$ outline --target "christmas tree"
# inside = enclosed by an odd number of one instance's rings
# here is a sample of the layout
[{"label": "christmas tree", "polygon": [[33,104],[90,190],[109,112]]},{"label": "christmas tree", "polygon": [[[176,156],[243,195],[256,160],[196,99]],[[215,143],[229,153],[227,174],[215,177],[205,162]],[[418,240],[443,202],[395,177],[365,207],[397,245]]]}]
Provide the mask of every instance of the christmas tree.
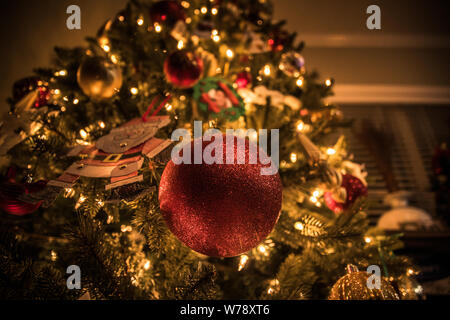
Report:
[{"label": "christmas tree", "polygon": [[[393,254],[401,246],[400,235],[387,235],[370,227],[364,211],[367,186],[361,166],[351,161],[343,137],[330,146],[326,138],[341,126],[347,126],[337,106],[324,102],[332,94],[334,79],[320,79],[319,74],[309,69],[301,54],[304,44],[286,29],[285,22],[272,21],[273,5],[269,0],[199,0],[179,1],[131,0],[124,9],[105,23],[83,48],[56,48],[53,67],[36,69],[34,76],[16,82],[10,102],[11,110],[3,119],[0,135],[1,202],[0,241],[0,297],[7,299],[77,299],[87,294],[93,299],[415,299],[418,287],[411,277],[415,272],[408,258]],[[273,163],[278,162],[276,175],[260,175],[263,164],[174,164],[175,143],[170,140],[174,131],[181,128],[191,136],[184,136],[182,154],[186,153],[196,129],[225,133],[223,141],[239,143],[232,150],[248,152],[249,148],[264,138],[259,130],[268,129],[270,149]],[[381,286],[373,290],[364,285],[371,274],[366,272],[370,266],[379,266],[382,274]],[[81,270],[81,286],[69,289],[66,272],[70,266]],[[229,129],[242,129],[243,137],[230,138]],[[199,151],[207,150],[208,144],[203,141]]]}]

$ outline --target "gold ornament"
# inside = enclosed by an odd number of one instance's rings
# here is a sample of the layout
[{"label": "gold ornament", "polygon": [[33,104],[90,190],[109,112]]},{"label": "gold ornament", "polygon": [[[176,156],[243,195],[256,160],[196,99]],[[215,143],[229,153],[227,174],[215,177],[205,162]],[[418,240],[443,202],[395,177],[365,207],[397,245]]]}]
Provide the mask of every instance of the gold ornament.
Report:
[{"label": "gold ornament", "polygon": [[78,70],[77,75],[77,80],[80,87],[85,94],[90,97],[97,100],[110,98],[120,90],[123,81],[122,74],[120,67],[116,65],[104,58],[100,57],[89,57],[83,61]]},{"label": "gold ornament", "polygon": [[347,268],[347,274],[337,281],[332,288],[328,300],[399,300],[399,297],[395,290],[386,279],[381,278],[381,285],[380,289],[369,289],[367,282],[368,278],[372,275],[365,272],[359,272],[357,267],[350,264]]}]

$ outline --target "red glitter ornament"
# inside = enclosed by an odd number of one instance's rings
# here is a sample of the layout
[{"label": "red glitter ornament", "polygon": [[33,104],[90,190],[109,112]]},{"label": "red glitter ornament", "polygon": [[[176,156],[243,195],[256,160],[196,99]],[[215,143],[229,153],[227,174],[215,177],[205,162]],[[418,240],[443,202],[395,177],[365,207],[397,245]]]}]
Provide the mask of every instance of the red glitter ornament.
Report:
[{"label": "red glitter ornament", "polygon": [[346,199],[345,203],[340,202],[335,200],[333,196],[333,192],[326,192],[324,195],[325,202],[328,208],[336,213],[340,213],[345,210],[349,208],[357,199],[363,196],[367,196],[368,192],[367,188],[361,180],[353,176],[345,173],[342,177],[342,182],[341,186],[346,190]]},{"label": "red glitter ornament", "polygon": [[150,13],[151,21],[155,23],[163,24],[170,27],[173,27],[177,21],[186,19],[186,15],[182,6],[176,1],[159,1],[152,5],[150,9]]},{"label": "red glitter ornament", "polygon": [[15,169],[10,169],[8,173],[8,180],[0,184],[0,209],[11,215],[22,216],[30,214],[36,211],[41,205],[43,201],[33,204],[28,203],[18,200],[19,197],[24,194],[30,194],[38,192],[42,190],[46,187],[47,183],[46,181],[39,181],[35,183],[26,183],[24,184],[16,183],[14,179],[15,173]]},{"label": "red glitter ornament", "polygon": [[168,81],[173,85],[178,88],[183,89],[190,88],[196,84],[200,79],[202,75],[204,66],[203,61],[192,52],[185,50],[179,50],[169,55],[164,64],[164,72]]},{"label": "red glitter ornament", "polygon": [[240,72],[237,76],[237,78],[235,82],[236,84],[239,89],[244,88],[246,88],[251,82],[251,75],[247,72],[243,71],[245,72]]},{"label": "red glitter ornament", "polygon": [[14,83],[13,88],[13,98],[16,102],[20,100],[24,97],[30,92],[37,89],[39,91],[38,96],[34,104],[34,108],[39,108],[48,104],[51,96],[48,87],[44,85],[44,82],[37,77],[29,77],[20,80]]},{"label": "red glitter ornament", "polygon": [[[159,199],[161,211],[169,228],[180,241],[195,251],[209,256],[222,257],[232,257],[243,253],[253,248],[266,238],[272,230],[280,214],[282,197],[282,186],[279,174],[269,175],[261,175],[261,169],[269,165],[261,165],[262,159],[268,159],[264,151],[260,149],[258,153],[260,161],[256,164],[249,164],[250,147],[253,142],[245,141],[241,138],[234,137],[234,150],[234,164],[226,164],[226,140],[227,135],[223,135],[223,164],[185,164],[175,165],[173,161],[169,162],[162,176],[159,191]],[[211,142],[196,140],[189,145],[193,151],[195,144],[204,151]],[[245,164],[236,164],[237,154],[242,152],[246,153]],[[192,151],[191,163],[194,163],[194,156]]]}]

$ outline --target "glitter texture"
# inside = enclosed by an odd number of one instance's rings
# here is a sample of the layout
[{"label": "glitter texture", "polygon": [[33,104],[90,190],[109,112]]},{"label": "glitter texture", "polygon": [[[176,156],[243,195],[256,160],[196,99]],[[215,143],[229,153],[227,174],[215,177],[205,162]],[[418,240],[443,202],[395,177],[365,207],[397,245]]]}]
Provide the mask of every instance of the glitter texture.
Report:
[{"label": "glitter texture", "polygon": [[350,271],[350,272],[338,280],[331,289],[329,300],[399,300],[399,297],[394,289],[387,280],[381,277],[381,284],[380,289],[369,289],[367,285],[367,280],[371,275],[366,272]]},{"label": "glitter texture", "polygon": [[[246,164],[183,164],[177,165],[170,161],[163,174],[160,185],[159,194],[159,199],[161,211],[168,226],[178,239],[195,251],[209,256],[222,257],[230,257],[239,255],[255,247],[269,235],[278,219],[281,210],[282,192],[282,184],[278,173],[270,176],[261,175],[262,164],[249,164],[249,141],[234,137],[234,158],[236,163],[238,148],[245,148]],[[226,155],[226,135],[223,135],[223,158],[225,163]],[[212,142],[205,142],[201,145],[203,150]],[[268,156],[263,151],[259,150],[260,158]],[[191,150],[194,151],[194,143],[200,142],[197,140],[191,143]],[[242,145],[238,145],[237,140],[241,140]],[[192,151],[192,163],[194,156]]]}]

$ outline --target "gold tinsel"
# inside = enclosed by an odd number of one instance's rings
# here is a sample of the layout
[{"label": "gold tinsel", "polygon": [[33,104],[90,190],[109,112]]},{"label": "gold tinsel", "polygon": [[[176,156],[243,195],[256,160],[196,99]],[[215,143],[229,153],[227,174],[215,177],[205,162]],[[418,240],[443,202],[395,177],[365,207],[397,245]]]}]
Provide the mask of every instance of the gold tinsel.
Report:
[{"label": "gold tinsel", "polygon": [[338,280],[331,289],[329,300],[399,300],[399,297],[395,290],[388,281],[381,277],[381,285],[380,289],[369,289],[367,285],[367,281],[370,276],[367,272],[359,272],[355,266],[349,265],[347,268],[347,274]]}]

